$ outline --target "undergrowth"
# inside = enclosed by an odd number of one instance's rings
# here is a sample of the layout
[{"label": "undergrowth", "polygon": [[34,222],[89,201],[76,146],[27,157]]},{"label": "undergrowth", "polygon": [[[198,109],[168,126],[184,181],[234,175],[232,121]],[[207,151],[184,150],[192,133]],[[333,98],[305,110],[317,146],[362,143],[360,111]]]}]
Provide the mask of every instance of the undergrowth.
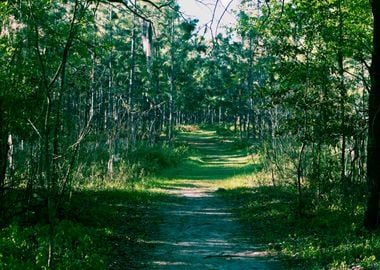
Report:
[{"label": "undergrowth", "polygon": [[73,184],[76,188],[89,187],[95,187],[97,188],[107,186],[115,187],[128,185],[130,187],[143,186],[146,179],[166,168],[175,167],[185,159],[190,154],[190,148],[185,144],[176,142],[172,147],[165,144],[160,144],[152,146],[144,144],[137,145],[134,149],[129,152],[117,157],[113,162],[113,171],[111,176],[107,170],[107,163],[108,157],[103,155],[99,159],[89,160],[82,160],[78,166],[74,176],[75,180]]},{"label": "undergrowth", "polygon": [[233,201],[236,206],[235,211],[242,222],[248,234],[254,236],[254,241],[260,243],[270,251],[278,256],[283,262],[285,267],[289,269],[380,269],[379,259],[380,255],[380,233],[369,233],[362,229],[362,221],[364,208],[360,206],[349,208],[334,204],[322,204],[311,213],[300,217],[296,210],[298,201],[295,191],[288,187],[274,186],[251,187],[243,187],[226,190],[220,193],[226,200]]},{"label": "undergrowth", "polygon": [[[142,191],[122,189],[112,189],[108,190],[85,190],[74,192],[70,201],[61,208],[54,227],[53,269],[123,269],[130,267],[138,268],[143,266],[148,261],[144,252],[154,247],[146,241],[156,233],[155,220],[160,219],[152,215],[156,211],[151,211],[151,202],[164,195]],[[44,219],[19,219],[0,230],[0,269],[47,269],[49,242],[49,226]],[[41,208],[40,213],[45,212]]]},{"label": "undergrowth", "polygon": [[[137,269],[147,267],[150,262],[147,257],[148,251],[154,247],[151,240],[157,233],[160,214],[156,211],[154,202],[163,200],[166,195],[148,190],[150,176],[165,168],[176,166],[186,157],[189,150],[187,146],[182,144],[177,144],[171,148],[165,145],[153,146],[140,145],[124,159],[115,161],[114,172],[112,177],[107,176],[104,170],[105,162],[93,162],[91,166],[87,167],[88,163],[79,166],[74,178],[71,189],[58,209],[52,232],[48,221],[47,198],[43,190],[37,190],[33,195],[33,203],[21,213],[16,215],[0,229],[0,269],[47,269],[49,257],[49,240],[53,234],[52,269]],[[14,190],[15,201],[25,199],[19,194],[25,194],[23,190]]]},{"label": "undergrowth", "polygon": [[172,167],[178,165],[183,159],[187,157],[189,150],[188,146],[182,145],[178,145],[172,148],[166,145],[154,146],[140,145],[128,155],[127,160],[132,164],[137,164],[141,171],[148,173],[156,173],[165,168]]}]

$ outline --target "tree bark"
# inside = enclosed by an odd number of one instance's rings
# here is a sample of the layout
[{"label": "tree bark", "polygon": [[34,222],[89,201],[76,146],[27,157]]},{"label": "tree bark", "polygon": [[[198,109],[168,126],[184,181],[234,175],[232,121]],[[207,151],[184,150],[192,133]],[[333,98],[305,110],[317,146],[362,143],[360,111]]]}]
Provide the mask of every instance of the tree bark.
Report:
[{"label": "tree bark", "polygon": [[368,110],[369,115],[367,154],[367,179],[369,187],[369,192],[367,204],[367,208],[365,213],[364,224],[366,228],[372,230],[378,228],[380,224],[379,223],[380,175],[380,168],[379,164],[380,160],[380,83],[380,0],[373,0],[371,2],[374,21],[373,32],[373,48],[371,70],[371,88],[369,94],[369,106]]}]

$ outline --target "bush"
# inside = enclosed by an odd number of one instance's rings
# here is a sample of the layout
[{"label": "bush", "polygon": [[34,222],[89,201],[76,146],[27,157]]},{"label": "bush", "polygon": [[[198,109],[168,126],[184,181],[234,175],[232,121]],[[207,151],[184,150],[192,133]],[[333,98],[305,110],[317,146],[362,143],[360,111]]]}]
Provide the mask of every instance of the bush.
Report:
[{"label": "bush", "polygon": [[129,160],[131,164],[138,164],[141,170],[143,170],[148,173],[155,173],[165,168],[176,166],[180,162],[188,155],[189,150],[187,146],[178,146],[174,148],[171,148],[166,145],[154,146],[140,145],[128,156],[128,160]]}]

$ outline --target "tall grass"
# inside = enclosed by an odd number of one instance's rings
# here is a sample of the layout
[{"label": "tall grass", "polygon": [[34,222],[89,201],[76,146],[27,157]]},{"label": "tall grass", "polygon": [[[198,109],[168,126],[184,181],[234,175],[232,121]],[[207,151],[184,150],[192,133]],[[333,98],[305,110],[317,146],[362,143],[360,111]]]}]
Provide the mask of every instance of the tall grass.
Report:
[{"label": "tall grass", "polygon": [[[165,168],[178,165],[187,155],[188,149],[185,145],[177,145],[171,148],[165,145],[149,146],[141,144],[123,158],[115,161],[114,173],[112,178],[108,177],[105,170],[107,154],[95,155],[98,159],[89,156],[90,163],[82,159],[72,181],[71,187],[57,211],[57,215],[54,221],[53,244],[53,269],[113,269],[144,268],[149,262],[146,253],[155,246],[150,241],[157,232],[157,223],[160,219],[159,211],[155,210],[154,202],[166,199],[167,195],[148,190],[150,177]],[[49,253],[49,238],[51,234],[48,218],[47,203],[44,195],[37,190],[35,194],[35,203],[25,211],[17,215],[6,225],[0,229],[0,269],[47,269]],[[18,191],[15,195],[22,199],[22,192]]]}]

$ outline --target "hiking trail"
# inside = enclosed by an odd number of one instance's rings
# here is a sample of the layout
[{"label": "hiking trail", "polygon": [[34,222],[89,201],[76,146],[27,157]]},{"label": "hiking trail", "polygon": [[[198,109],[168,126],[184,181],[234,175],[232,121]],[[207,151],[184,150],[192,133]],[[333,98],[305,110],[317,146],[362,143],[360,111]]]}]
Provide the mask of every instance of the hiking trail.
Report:
[{"label": "hiking trail", "polygon": [[244,234],[240,225],[234,218],[230,210],[231,206],[215,193],[224,191],[218,188],[218,181],[253,171],[249,158],[242,154],[230,151],[227,146],[229,141],[223,142],[216,138],[213,132],[203,132],[194,137],[190,136],[184,139],[201,154],[196,158],[192,157],[186,166],[181,166],[170,171],[167,184],[162,187],[162,191],[176,197],[175,201],[163,202],[159,208],[163,214],[163,218],[159,225],[160,234],[156,242],[156,246],[152,255],[152,269],[229,269],[233,270],[274,269],[280,269],[279,264],[258,246],[253,245]]}]

